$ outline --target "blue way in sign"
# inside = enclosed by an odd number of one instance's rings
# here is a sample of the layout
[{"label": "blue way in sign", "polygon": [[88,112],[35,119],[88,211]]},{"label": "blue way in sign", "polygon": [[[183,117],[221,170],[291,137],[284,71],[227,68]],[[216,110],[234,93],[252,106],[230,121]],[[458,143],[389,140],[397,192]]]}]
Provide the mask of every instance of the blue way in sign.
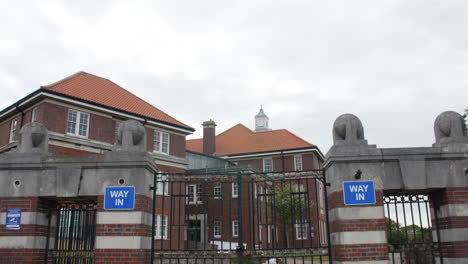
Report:
[{"label": "blue way in sign", "polygon": [[135,187],[133,186],[125,187],[106,187],[105,191],[104,204],[104,210],[129,210],[134,209],[135,195]]},{"label": "blue way in sign", "polygon": [[345,205],[351,205],[370,204],[374,204],[376,203],[374,183],[373,181],[351,181],[349,182],[343,182],[343,189],[344,201]]}]

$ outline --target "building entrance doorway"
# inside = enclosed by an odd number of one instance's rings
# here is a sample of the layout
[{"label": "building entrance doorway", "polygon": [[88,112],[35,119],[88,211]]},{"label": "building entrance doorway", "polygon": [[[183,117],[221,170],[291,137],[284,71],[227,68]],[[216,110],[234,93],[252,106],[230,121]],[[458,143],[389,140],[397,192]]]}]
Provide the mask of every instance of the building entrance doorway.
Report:
[{"label": "building entrance doorway", "polygon": [[192,242],[196,242],[200,243],[201,241],[201,221],[199,220],[190,220],[188,221],[187,234],[187,240]]}]

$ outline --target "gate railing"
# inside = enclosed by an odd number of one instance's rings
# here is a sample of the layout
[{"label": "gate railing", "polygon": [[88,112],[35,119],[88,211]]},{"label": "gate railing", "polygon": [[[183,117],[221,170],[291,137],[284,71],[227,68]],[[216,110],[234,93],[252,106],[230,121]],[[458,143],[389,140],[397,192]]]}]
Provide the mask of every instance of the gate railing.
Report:
[{"label": "gate railing", "polygon": [[[46,256],[44,263],[64,263],[74,263],[87,264],[94,263],[94,258],[96,227],[96,215],[97,207],[96,200],[73,200],[69,201],[65,201],[55,202],[56,206],[49,209],[49,218],[46,251]],[[49,237],[53,237],[53,249],[49,249]],[[56,222],[52,228],[52,216],[55,216]]]},{"label": "gate railing", "polygon": [[438,233],[437,215],[431,215],[431,211],[434,212],[432,202],[429,195],[425,194],[417,195],[388,195],[384,196],[384,201],[387,235],[389,246],[389,255],[391,263],[436,263],[436,259],[440,259],[439,263],[443,263],[442,256],[440,252]]},{"label": "gate railing", "polygon": [[152,261],[163,263],[198,262],[222,262],[289,263],[300,261],[310,263],[331,263],[329,257],[327,215],[324,174],[321,170],[279,173],[261,173],[249,171],[227,172],[199,172],[187,174],[155,174],[153,193],[155,197],[153,206],[155,214],[153,218]]}]

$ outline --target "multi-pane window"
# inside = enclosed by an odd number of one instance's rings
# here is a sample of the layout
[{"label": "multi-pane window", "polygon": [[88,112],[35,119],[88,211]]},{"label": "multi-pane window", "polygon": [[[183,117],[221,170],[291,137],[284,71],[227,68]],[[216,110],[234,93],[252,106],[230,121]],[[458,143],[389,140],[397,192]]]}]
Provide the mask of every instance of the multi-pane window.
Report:
[{"label": "multi-pane window", "polygon": [[295,155],[294,158],[295,170],[298,171],[302,170],[302,156],[300,155]]},{"label": "multi-pane window", "polygon": [[36,122],[37,120],[37,107],[32,109],[31,122]]},{"label": "multi-pane window", "polygon": [[10,128],[10,132],[9,141],[10,143],[16,141],[17,122],[17,119],[13,119],[11,122]]},{"label": "multi-pane window", "polygon": [[189,204],[191,204],[198,203],[198,204],[202,203],[202,184],[198,183],[200,184],[191,184],[187,185],[187,196],[188,196],[187,200]]},{"label": "multi-pane window", "polygon": [[222,195],[222,187],[221,183],[217,182],[215,183],[214,183],[213,187],[213,191],[214,199],[221,199]]},{"label": "multi-pane window", "polygon": [[155,238],[160,239],[167,239],[167,215],[156,215],[155,224]]},{"label": "multi-pane window", "polygon": [[153,138],[154,144],[154,151],[166,154],[169,154],[169,135],[167,132],[163,132],[155,130],[154,133],[154,140]]},{"label": "multi-pane window", "polygon": [[273,170],[273,161],[270,157],[270,159],[264,159],[263,162],[263,171],[266,172],[272,172]]},{"label": "multi-pane window", "polygon": [[295,191],[298,192],[304,192],[305,188],[304,190],[304,185],[302,184],[295,184]]},{"label": "multi-pane window", "polygon": [[221,221],[214,221],[213,226],[213,234],[214,238],[221,238],[222,234],[222,225]]},{"label": "multi-pane window", "polygon": [[325,222],[321,221],[319,221],[320,237],[320,242],[321,244],[325,244],[327,243],[326,230],[326,226]]},{"label": "multi-pane window", "polygon": [[168,195],[168,178],[167,174],[161,174],[157,176],[157,189],[156,193],[160,195]]},{"label": "multi-pane window", "polygon": [[239,224],[238,220],[233,220],[232,223],[232,236],[234,237],[238,237],[239,233]]},{"label": "multi-pane window", "polygon": [[202,202],[202,184],[197,184],[196,187],[197,201]]},{"label": "multi-pane window", "polygon": [[234,198],[238,197],[239,191],[239,186],[237,182],[233,182],[232,185],[232,197]]},{"label": "multi-pane window", "polygon": [[299,221],[295,224],[296,234],[296,239],[298,240],[302,240],[307,239],[307,223],[304,221]]},{"label": "multi-pane window", "polygon": [[262,240],[262,233],[263,225],[261,224],[259,224],[258,231],[258,238],[261,243]]},{"label": "multi-pane window", "polygon": [[67,129],[66,131],[68,135],[69,134],[83,137],[87,137],[88,135],[89,121],[89,114],[87,113],[82,112],[74,110],[69,110],[68,114]]},{"label": "multi-pane window", "polygon": [[324,214],[325,206],[324,194],[323,185],[318,179],[316,182],[318,184],[319,188],[319,198],[320,210],[321,214]]}]

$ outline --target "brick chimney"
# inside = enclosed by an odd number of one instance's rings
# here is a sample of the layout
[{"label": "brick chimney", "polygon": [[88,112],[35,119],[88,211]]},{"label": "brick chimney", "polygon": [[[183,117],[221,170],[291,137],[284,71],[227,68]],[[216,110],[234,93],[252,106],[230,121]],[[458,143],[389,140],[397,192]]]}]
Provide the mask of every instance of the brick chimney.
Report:
[{"label": "brick chimney", "polygon": [[203,122],[202,127],[203,125],[203,153],[207,155],[212,155],[215,153],[216,149],[216,136],[215,131],[216,123],[212,120],[207,121]]}]

